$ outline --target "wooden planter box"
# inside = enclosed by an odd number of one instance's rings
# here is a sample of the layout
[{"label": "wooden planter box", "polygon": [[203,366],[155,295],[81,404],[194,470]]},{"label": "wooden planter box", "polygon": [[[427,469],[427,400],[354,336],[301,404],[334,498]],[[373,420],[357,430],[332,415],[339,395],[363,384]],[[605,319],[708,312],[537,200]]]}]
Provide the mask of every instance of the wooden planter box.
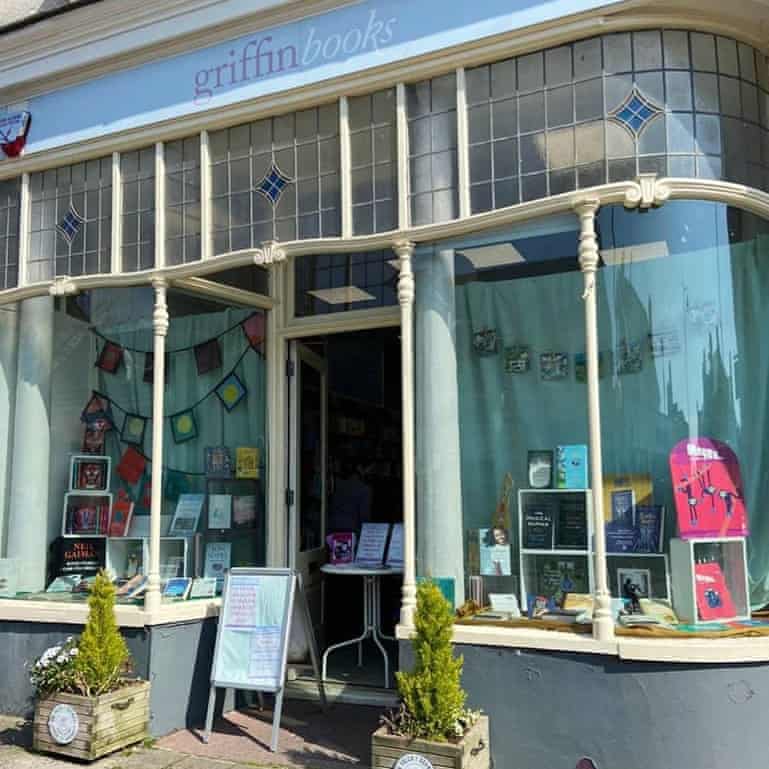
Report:
[{"label": "wooden planter box", "polygon": [[[57,693],[36,702],[33,727],[33,750],[56,754],[90,761],[145,739],[148,735],[150,683],[141,681],[131,683],[118,690],[92,698],[66,693]],[[65,706],[56,711],[58,727],[50,725],[51,715],[58,706]],[[64,745],[55,739],[52,732],[68,742]]]},{"label": "wooden planter box", "polygon": [[419,739],[411,739],[389,734],[385,726],[381,727],[372,735],[371,760],[371,769],[393,769],[400,758],[408,754],[416,754],[428,760],[435,769],[490,769],[489,724],[487,715],[481,717],[458,743],[444,742],[435,742]]}]

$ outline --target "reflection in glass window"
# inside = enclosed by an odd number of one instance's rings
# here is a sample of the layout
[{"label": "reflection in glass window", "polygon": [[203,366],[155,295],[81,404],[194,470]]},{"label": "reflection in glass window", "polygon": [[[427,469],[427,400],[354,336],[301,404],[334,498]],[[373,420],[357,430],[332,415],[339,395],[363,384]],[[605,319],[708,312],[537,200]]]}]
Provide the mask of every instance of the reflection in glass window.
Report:
[{"label": "reflection in glass window", "polygon": [[107,274],[111,269],[112,163],[111,156],[30,175],[30,229],[28,278],[30,282],[50,280],[59,275]]},{"label": "reflection in glass window", "polygon": [[122,266],[124,271],[130,272],[151,268],[155,262],[155,147],[151,146],[143,149],[120,154],[120,163],[122,190]]},{"label": "reflection in glass window", "polygon": [[339,236],[341,227],[340,219],[338,107],[336,103],[222,130],[210,134],[210,147],[212,182],[213,254],[219,254],[257,246],[268,240],[289,241],[299,239]]},{"label": "reflection in glass window", "polygon": [[295,279],[295,314],[299,317],[390,306],[397,304],[397,285],[398,265],[392,251],[387,250],[348,254],[305,256],[294,259]]},{"label": "reflection in glass window", "polygon": [[[677,201],[644,215],[616,207],[605,208],[599,215],[603,267],[599,279],[599,334],[603,357],[614,360],[601,382],[603,461],[607,491],[624,483],[634,492],[636,508],[645,515],[649,506],[665,508],[664,551],[677,532],[696,537],[714,536],[713,529],[734,534],[739,526],[739,497],[747,514],[751,604],[756,608],[769,602],[765,576],[769,573],[769,546],[764,536],[762,500],[767,495],[764,402],[769,373],[763,336],[769,286],[769,223],[753,215],[721,204]],[[674,449],[682,442],[687,451],[695,451],[706,439],[726,446],[719,453],[735,452],[742,483],[732,472],[733,489],[718,474],[718,463],[671,476]],[[733,559],[717,553],[698,562],[713,562],[726,573]],[[663,564],[657,559],[649,567],[661,590]],[[606,518],[615,519],[619,511],[610,505]],[[738,587],[730,589],[736,602]]]},{"label": "reflection in glass window", "polygon": [[395,92],[393,88],[373,94],[349,98],[349,117],[351,160],[353,234],[367,234],[395,229],[397,214],[397,141],[395,119]]},{"label": "reflection in glass window", "polygon": [[[547,486],[556,485],[552,459],[557,446],[587,445],[586,391],[583,376],[584,337],[583,280],[577,262],[578,222],[572,215],[458,240],[418,247],[415,258],[416,399],[418,546],[418,574],[453,577],[468,594],[484,601],[488,593],[513,593],[524,606],[529,594],[554,596],[561,586],[556,576],[562,572],[580,592],[589,592],[591,575],[587,539],[570,540],[566,528],[561,531],[562,542],[552,537],[540,551],[532,541],[522,552],[519,537],[519,491],[533,488],[540,480],[529,478],[529,451],[548,451],[551,458]],[[527,510],[533,505],[555,522],[559,518],[586,525],[587,508],[584,492],[561,493],[551,491],[521,500]],[[574,553],[562,558],[564,549]]]},{"label": "reflection in glass window", "polygon": [[410,186],[409,193],[412,226],[454,219],[458,214],[456,103],[456,75],[451,74],[407,85],[406,92],[409,141]]},{"label": "reflection in glass window", "polygon": [[14,288],[18,282],[18,252],[19,244],[20,180],[16,179],[0,181],[0,288]]},{"label": "reflection in glass window", "polygon": [[165,253],[166,265],[184,264],[201,258],[200,219],[200,141],[198,135],[164,144],[164,157],[166,174],[165,185],[166,204],[165,219],[166,232]]}]

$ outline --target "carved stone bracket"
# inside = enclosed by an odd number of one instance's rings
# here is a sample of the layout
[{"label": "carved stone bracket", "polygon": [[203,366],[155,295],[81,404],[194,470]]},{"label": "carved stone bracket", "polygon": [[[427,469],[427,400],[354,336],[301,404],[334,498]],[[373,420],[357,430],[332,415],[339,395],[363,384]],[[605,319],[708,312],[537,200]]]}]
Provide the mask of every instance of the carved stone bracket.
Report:
[{"label": "carved stone bracket", "polygon": [[266,266],[286,261],[286,253],[284,249],[280,247],[276,241],[264,241],[260,248],[255,249],[254,254],[254,263],[259,266]]},{"label": "carved stone bracket", "polygon": [[63,276],[56,278],[49,288],[49,294],[54,297],[69,296],[76,294],[79,289],[73,280],[68,276]]},{"label": "carved stone bracket", "polygon": [[663,181],[658,180],[657,175],[653,173],[639,175],[634,186],[627,191],[624,203],[625,207],[629,209],[639,208],[644,209],[661,206],[671,197],[671,191],[670,186]]}]

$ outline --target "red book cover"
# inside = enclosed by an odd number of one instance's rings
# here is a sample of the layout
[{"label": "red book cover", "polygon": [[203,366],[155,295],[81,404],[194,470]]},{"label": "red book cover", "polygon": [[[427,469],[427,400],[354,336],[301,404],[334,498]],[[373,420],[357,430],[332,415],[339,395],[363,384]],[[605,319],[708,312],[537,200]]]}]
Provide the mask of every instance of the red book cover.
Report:
[{"label": "red book cover", "polygon": [[134,504],[123,489],[118,491],[117,498],[113,503],[112,508],[109,525],[109,537],[123,537],[127,535],[131,520],[134,508]]},{"label": "red book cover", "polygon": [[679,535],[683,539],[730,537],[747,537],[749,532],[742,482],[738,459],[734,453],[725,443],[707,438],[691,438],[679,442],[673,449],[669,457]]},{"label": "red book cover", "polygon": [[146,458],[134,448],[130,447],[125,450],[116,469],[118,476],[128,483],[133,484],[138,483],[142,476],[146,465]]},{"label": "red book cover", "polygon": [[710,563],[698,563],[694,565],[697,607],[700,620],[706,621],[731,619],[735,617],[737,612],[723,573],[718,563],[712,562]]}]

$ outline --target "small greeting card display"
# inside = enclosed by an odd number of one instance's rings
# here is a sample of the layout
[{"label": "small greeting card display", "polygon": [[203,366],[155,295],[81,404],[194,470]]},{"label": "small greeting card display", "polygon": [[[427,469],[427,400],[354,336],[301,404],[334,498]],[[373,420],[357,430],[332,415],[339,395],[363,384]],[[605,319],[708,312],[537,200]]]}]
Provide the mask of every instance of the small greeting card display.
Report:
[{"label": "small greeting card display", "polygon": [[707,438],[694,438],[681,441],[674,447],[670,455],[670,465],[679,532],[681,539],[724,537],[747,537],[749,532],[742,480],[738,459],[730,447],[722,442]]},{"label": "small greeting card display", "polygon": [[169,529],[169,535],[174,536],[191,536],[197,531],[199,519],[203,506],[205,498],[205,494],[195,494],[188,493],[184,494],[180,494],[177,504],[176,510]]},{"label": "small greeting card display", "polygon": [[383,564],[390,526],[386,523],[367,523],[362,524],[361,533],[355,560],[356,565],[372,568],[380,568]]},{"label": "small greeting card display", "polygon": [[529,486],[534,489],[549,488],[552,486],[553,474],[553,452],[550,450],[533,450],[528,452],[528,478]]},{"label": "small greeting card display", "polygon": [[208,529],[227,529],[231,527],[232,519],[232,496],[228,494],[210,494],[208,497]]},{"label": "small greeting card display", "polygon": [[243,479],[259,479],[259,474],[260,452],[258,448],[254,447],[236,447],[236,478]]},{"label": "small greeting card display", "polygon": [[556,448],[556,488],[583,489],[588,488],[588,454],[586,445],[563,445]]},{"label": "small greeting card display", "polygon": [[737,611],[733,599],[726,583],[725,576],[718,562],[694,563],[694,573],[696,593],[696,600],[698,616],[701,621],[714,621],[731,619],[737,616]]},{"label": "small greeting card display", "polygon": [[168,580],[165,585],[162,595],[163,597],[178,600],[182,600],[186,599],[190,591],[192,584],[192,579],[187,577],[177,577]]},{"label": "small greeting card display", "polygon": [[244,529],[255,528],[257,519],[257,506],[258,500],[256,495],[235,495],[232,500],[232,528]]},{"label": "small greeting card display", "polygon": [[333,565],[341,565],[350,564],[354,561],[355,547],[355,534],[352,532],[338,532],[325,537],[329,552],[329,562]]},{"label": "small greeting card display", "polygon": [[69,492],[65,494],[64,511],[64,535],[92,536],[105,536],[108,532],[110,513],[112,506],[112,494],[84,494],[77,492]]},{"label": "small greeting card display", "polygon": [[190,599],[203,598],[215,597],[216,593],[217,581],[215,577],[198,577],[193,580],[189,596]]},{"label": "small greeting card display", "polygon": [[495,528],[479,529],[478,534],[480,546],[480,575],[485,576],[508,576],[512,575],[511,566],[511,551],[507,529],[496,527]]},{"label": "small greeting card display", "polygon": [[233,477],[233,465],[232,456],[229,448],[225,446],[205,447],[205,473],[208,478],[217,479],[228,479]]},{"label": "small greeting card display", "polygon": [[70,491],[105,491],[109,488],[110,468],[110,458],[105,456],[88,455],[75,455],[71,457],[70,466]]},{"label": "small greeting card display", "polygon": [[206,544],[204,566],[204,577],[216,579],[216,592],[221,592],[223,585],[225,573],[228,571],[231,565],[231,551],[232,547],[231,543],[225,542],[210,542]]}]

